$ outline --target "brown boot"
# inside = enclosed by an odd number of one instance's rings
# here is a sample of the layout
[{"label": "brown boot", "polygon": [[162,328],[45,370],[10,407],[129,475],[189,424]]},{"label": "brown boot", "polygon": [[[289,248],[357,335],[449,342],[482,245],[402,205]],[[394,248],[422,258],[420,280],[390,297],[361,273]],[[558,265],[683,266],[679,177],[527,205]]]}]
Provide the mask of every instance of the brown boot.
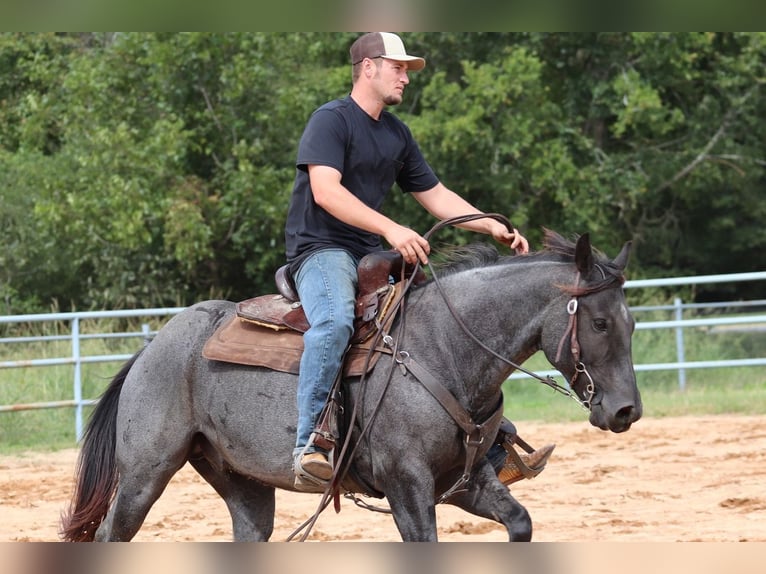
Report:
[{"label": "brown boot", "polygon": [[[548,444],[539,449],[532,449],[526,452],[520,454],[515,451],[513,444],[507,442],[503,444],[508,454],[504,465],[498,474],[498,478],[502,484],[507,486],[525,478],[532,478],[536,476],[544,469],[551,454],[555,448],[555,444]],[[523,443],[525,449],[529,446]]]},{"label": "brown boot", "polygon": [[318,452],[312,452],[303,455],[295,461],[295,466],[294,470],[295,474],[294,487],[298,490],[304,492],[323,492],[332,477],[333,471],[333,467],[324,453]]}]

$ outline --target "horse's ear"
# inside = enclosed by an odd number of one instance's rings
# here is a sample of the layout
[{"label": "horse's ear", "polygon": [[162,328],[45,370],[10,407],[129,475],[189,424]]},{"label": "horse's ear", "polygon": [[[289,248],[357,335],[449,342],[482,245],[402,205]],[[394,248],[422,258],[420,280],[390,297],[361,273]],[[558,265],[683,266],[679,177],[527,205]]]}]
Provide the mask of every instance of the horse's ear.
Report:
[{"label": "horse's ear", "polygon": [[593,268],[594,264],[594,260],[589,235],[589,233],[585,233],[578,238],[575,249],[575,261],[577,269],[583,276],[587,276]]},{"label": "horse's ear", "polygon": [[630,253],[632,245],[632,241],[627,241],[623,246],[620,252],[613,261],[614,266],[621,271],[624,271],[628,263]]}]

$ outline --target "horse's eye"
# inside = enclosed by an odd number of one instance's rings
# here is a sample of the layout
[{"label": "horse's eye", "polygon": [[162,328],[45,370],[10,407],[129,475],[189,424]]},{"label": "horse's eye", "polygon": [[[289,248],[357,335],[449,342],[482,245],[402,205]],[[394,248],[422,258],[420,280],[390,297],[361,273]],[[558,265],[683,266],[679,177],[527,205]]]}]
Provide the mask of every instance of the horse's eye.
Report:
[{"label": "horse's eye", "polygon": [[607,321],[604,319],[598,318],[600,319],[594,319],[593,324],[594,328],[598,331],[602,331],[602,332],[607,330]]}]

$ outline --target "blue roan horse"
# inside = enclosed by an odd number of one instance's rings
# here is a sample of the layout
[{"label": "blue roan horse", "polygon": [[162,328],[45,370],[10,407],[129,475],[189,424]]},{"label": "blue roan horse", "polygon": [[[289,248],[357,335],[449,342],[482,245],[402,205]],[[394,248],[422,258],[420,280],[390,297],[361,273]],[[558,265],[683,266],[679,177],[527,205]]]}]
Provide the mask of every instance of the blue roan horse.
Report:
[{"label": "blue roan horse", "polygon": [[[528,512],[499,481],[485,454],[493,440],[476,440],[419,380],[436,381],[461,405],[466,419],[486,424],[479,434],[493,439],[498,428],[497,408],[502,402],[501,385],[518,365],[540,349],[590,410],[590,423],[601,429],[624,433],[641,416],[642,406],[631,358],[631,337],[635,326],[621,289],[630,246],[628,242],[613,261],[593,249],[586,233],[574,244],[548,231],[544,250],[527,255],[499,257],[493,247],[467,250],[468,257],[439,271],[438,277],[408,291],[404,319],[397,319],[389,331],[397,353],[382,357],[361,385],[347,380],[346,401],[355,406],[356,420],[349,434],[355,450],[350,468],[357,484],[386,498],[400,535],[405,542],[437,540],[435,505],[445,492],[452,491],[445,502],[506,526],[510,540],[531,540],[532,523]],[[206,301],[194,305],[168,321],[151,343],[133,357],[114,378],[91,416],[82,446],[72,504],[62,523],[62,537],[69,541],[126,541],[132,539],[173,475],[188,461],[225,501],[232,517],[234,540],[268,541],[273,531],[276,488],[293,490],[292,452],[296,429],[296,378],[293,374],[208,360],[200,352],[209,336],[235,313],[234,302]],[[475,463],[465,465],[471,445]]]}]

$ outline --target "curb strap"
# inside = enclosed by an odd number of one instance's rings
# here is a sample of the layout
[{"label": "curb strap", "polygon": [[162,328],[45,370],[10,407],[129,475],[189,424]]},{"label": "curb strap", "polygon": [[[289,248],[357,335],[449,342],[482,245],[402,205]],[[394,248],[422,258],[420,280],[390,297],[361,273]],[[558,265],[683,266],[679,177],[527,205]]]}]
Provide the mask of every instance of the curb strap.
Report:
[{"label": "curb strap", "polygon": [[455,493],[467,490],[465,486],[470,479],[471,471],[475,463],[478,450],[487,438],[493,439],[495,435],[489,436],[489,432],[496,432],[497,426],[503,415],[503,405],[502,394],[495,410],[483,424],[476,424],[470,415],[449,390],[444,387],[439,381],[417,362],[413,360],[408,352],[400,351],[395,361],[403,368],[410,372],[432,395],[465,433],[464,442],[466,453],[465,463],[463,473],[453,486],[439,497],[438,503],[442,503]]}]

